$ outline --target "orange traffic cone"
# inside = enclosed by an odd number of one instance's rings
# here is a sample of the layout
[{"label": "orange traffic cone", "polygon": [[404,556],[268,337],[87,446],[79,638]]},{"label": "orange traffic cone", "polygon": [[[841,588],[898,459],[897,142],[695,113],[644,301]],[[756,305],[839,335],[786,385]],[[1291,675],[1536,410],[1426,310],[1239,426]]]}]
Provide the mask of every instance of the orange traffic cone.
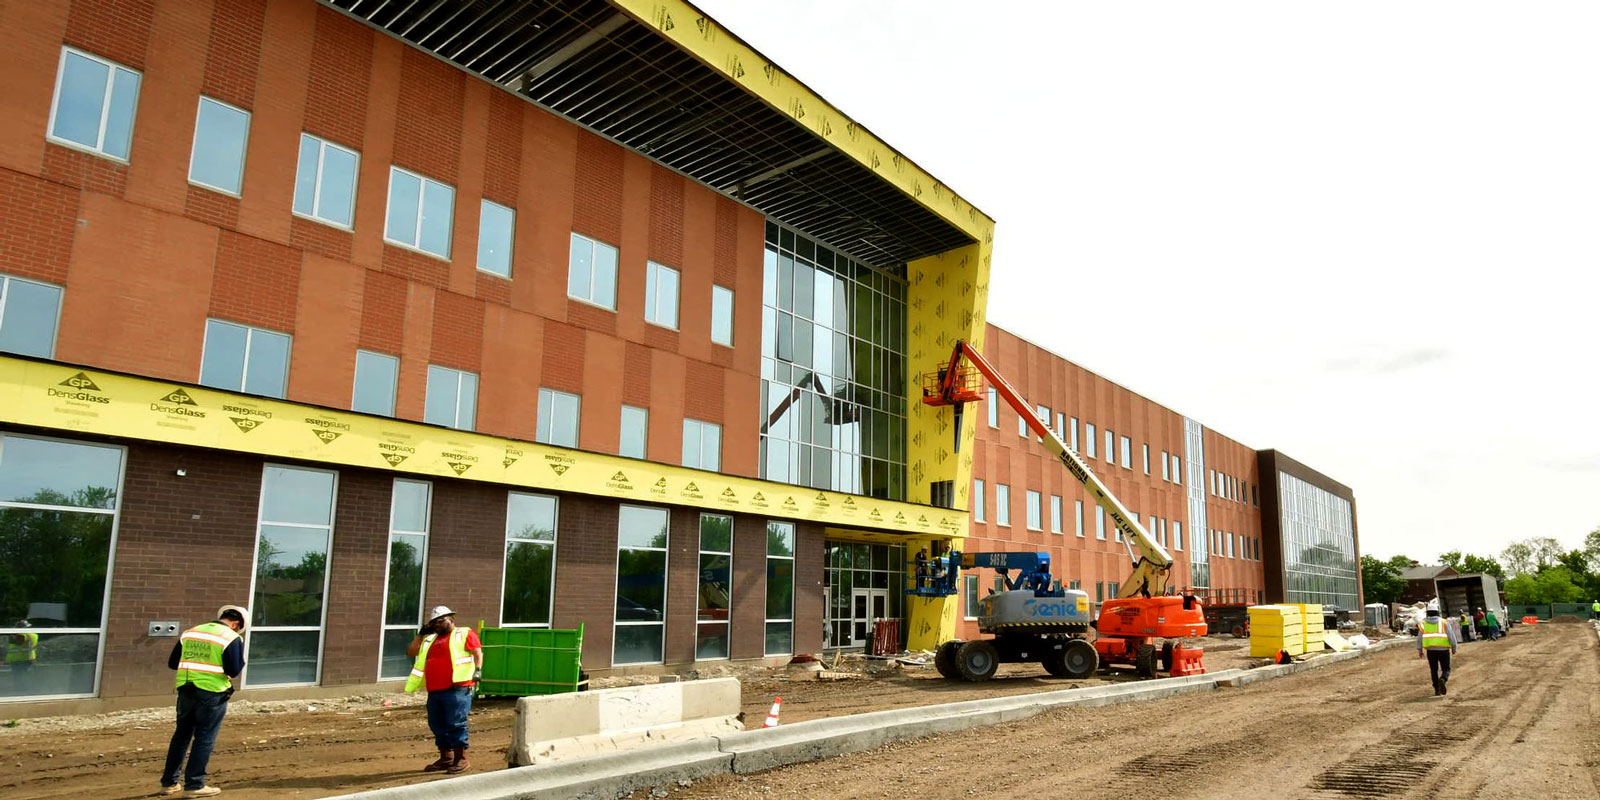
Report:
[{"label": "orange traffic cone", "polygon": [[763,729],[777,727],[779,723],[780,706],[782,701],[781,696],[777,696],[762,727]]}]

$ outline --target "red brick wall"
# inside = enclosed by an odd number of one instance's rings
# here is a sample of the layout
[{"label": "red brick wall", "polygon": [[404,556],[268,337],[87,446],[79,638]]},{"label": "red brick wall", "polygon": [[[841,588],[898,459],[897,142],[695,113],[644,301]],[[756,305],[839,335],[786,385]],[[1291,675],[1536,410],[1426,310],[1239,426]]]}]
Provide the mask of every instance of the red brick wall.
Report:
[{"label": "red brick wall", "polygon": [[292,331],[295,327],[296,305],[300,288],[301,254],[292,248],[224,230],[219,236],[209,315],[279,331]]},{"label": "red brick wall", "polygon": [[0,271],[60,283],[66,280],[77,215],[78,193],[67,186],[0,168],[0,217],[7,222],[0,230]]},{"label": "red brick wall", "polygon": [[246,109],[253,109],[254,103],[266,6],[265,0],[230,0],[222,13],[212,14],[210,37],[207,45],[203,92],[210,96]]}]

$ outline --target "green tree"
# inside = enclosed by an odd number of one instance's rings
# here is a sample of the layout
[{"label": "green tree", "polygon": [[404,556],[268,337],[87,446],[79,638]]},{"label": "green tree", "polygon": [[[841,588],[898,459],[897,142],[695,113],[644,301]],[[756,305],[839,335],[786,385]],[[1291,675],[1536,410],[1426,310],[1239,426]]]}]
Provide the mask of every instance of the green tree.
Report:
[{"label": "green tree", "polygon": [[1535,579],[1541,603],[1575,603],[1583,599],[1586,591],[1577,584],[1571,571],[1563,565],[1543,570]]},{"label": "green tree", "polygon": [[1458,549],[1439,554],[1439,562],[1442,564],[1458,571],[1462,571],[1462,566],[1463,554]]},{"label": "green tree", "polygon": [[1398,601],[1407,585],[1396,562],[1402,562],[1409,566],[1410,560],[1400,555],[1385,562],[1369,555],[1362,555],[1361,560],[1361,570],[1365,597],[1364,602],[1391,603]]},{"label": "green tree", "polygon": [[1512,604],[1539,604],[1543,602],[1538,599],[1537,579],[1532,575],[1524,573],[1515,576],[1506,581],[1505,590],[1508,602]]},{"label": "green tree", "polygon": [[1596,573],[1600,573],[1600,525],[1586,535],[1583,551],[1588,558],[1590,571]]},{"label": "green tree", "polygon": [[1495,559],[1468,554],[1462,559],[1462,565],[1458,570],[1464,573],[1481,573],[1493,575],[1499,581],[1504,582],[1506,577],[1505,571]]}]

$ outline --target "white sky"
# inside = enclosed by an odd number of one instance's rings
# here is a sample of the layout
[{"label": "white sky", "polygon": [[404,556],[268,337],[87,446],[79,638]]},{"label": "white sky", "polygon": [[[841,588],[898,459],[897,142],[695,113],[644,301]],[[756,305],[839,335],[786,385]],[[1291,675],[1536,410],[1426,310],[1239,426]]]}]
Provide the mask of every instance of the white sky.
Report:
[{"label": "white sky", "polygon": [[1551,535],[1573,548],[1600,522],[1600,107],[1600,3],[960,2],[953,0],[695,0],[698,6],[998,221],[989,319],[1252,447],[1277,449],[1354,488],[1363,552],[1429,560],[1449,548],[1495,556],[1511,539]]}]

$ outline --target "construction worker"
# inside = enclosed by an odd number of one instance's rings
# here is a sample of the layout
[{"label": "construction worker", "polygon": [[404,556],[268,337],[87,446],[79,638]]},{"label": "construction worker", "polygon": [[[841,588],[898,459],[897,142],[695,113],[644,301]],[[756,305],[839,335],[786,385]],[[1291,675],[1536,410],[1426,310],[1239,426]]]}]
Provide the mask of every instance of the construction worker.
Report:
[{"label": "construction worker", "polygon": [[[30,672],[37,658],[39,635],[29,629],[9,635],[5,646],[4,662],[7,668],[20,679],[22,675]],[[26,629],[33,626],[24,618],[18,621],[15,627]]]},{"label": "construction worker", "polygon": [[1427,657],[1430,674],[1435,696],[1446,695],[1446,686],[1451,670],[1451,655],[1457,651],[1458,639],[1452,627],[1440,617],[1438,600],[1428,602],[1425,618],[1419,626],[1418,645],[1419,657]]},{"label": "construction worker", "polygon": [[917,553],[915,557],[915,572],[916,588],[921,589],[926,588],[930,574],[929,556],[927,548],[923,547]]},{"label": "construction worker", "polygon": [[1478,607],[1473,617],[1475,628],[1475,636],[1479,639],[1488,639],[1487,615],[1483,607]]},{"label": "construction worker", "polygon": [[1497,617],[1492,610],[1486,611],[1485,619],[1489,640],[1494,641],[1502,637],[1502,635]]},{"label": "construction worker", "polygon": [[483,650],[475,630],[456,626],[452,609],[441,605],[430,610],[428,621],[407,648],[407,653],[416,659],[405,686],[406,693],[426,687],[428,693],[426,705],[429,725],[439,752],[439,759],[424,767],[424,771],[464,772],[468,767],[468,719],[474,686],[482,677]]},{"label": "construction worker", "polygon": [[[224,605],[218,611],[216,620],[196,626],[184,632],[170,654],[168,666],[175,671],[176,701],[176,727],[169,745],[165,767],[161,778],[162,796],[181,795],[186,798],[214,796],[221,793],[221,789],[207,784],[207,766],[234,687],[232,681],[244,668],[244,645],[241,636],[247,624],[248,610],[240,606]],[[186,753],[188,757],[181,788],[178,774]]]},{"label": "construction worker", "polygon": [[1591,619],[1600,619],[1600,600],[1596,600],[1592,605],[1591,612]]},{"label": "construction worker", "polygon": [[1459,627],[1460,637],[1463,642],[1473,640],[1473,634],[1470,619],[1467,611],[1463,609],[1458,616],[1457,621]]}]

